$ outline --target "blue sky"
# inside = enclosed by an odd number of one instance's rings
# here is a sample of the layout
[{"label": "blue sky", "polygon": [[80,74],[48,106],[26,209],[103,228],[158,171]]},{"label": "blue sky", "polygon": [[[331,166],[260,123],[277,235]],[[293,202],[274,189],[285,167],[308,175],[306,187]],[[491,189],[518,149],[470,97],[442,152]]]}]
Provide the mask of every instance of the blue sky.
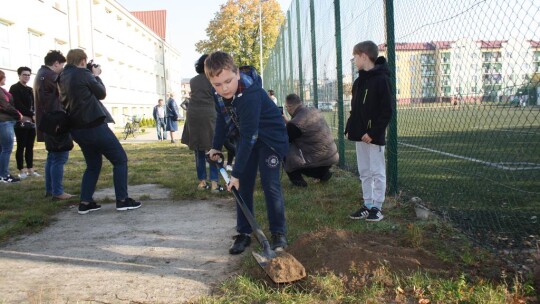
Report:
[{"label": "blue sky", "polygon": [[[195,43],[200,40],[206,39],[206,35],[205,31],[210,21],[218,10],[220,5],[226,3],[226,0],[201,0],[189,1],[167,0],[117,0],[124,8],[130,11],[153,10],[158,10],[163,9],[167,10],[167,39],[169,43],[181,52],[182,59],[182,78],[190,78],[196,75],[192,64],[201,56],[195,50]],[[283,11],[287,11],[292,0],[278,0]]]}]

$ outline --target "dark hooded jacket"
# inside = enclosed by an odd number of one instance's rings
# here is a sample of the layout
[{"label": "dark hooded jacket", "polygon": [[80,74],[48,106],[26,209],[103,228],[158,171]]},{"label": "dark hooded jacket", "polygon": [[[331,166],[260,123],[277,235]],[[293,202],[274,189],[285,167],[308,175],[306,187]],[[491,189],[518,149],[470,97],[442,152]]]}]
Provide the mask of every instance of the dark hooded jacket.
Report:
[{"label": "dark hooded jacket", "polygon": [[69,124],[71,128],[79,129],[95,127],[102,123],[114,123],[113,118],[100,100],[103,100],[106,96],[106,90],[100,78],[95,76],[87,68],[80,68],[71,64],[67,64],[58,79],[60,95],[61,101],[69,115]]},{"label": "dark hooded jacket", "polygon": [[361,141],[362,136],[367,133],[372,139],[372,144],[381,145],[385,145],[385,132],[392,116],[391,92],[389,78],[389,69],[385,58],[381,56],[375,62],[375,67],[368,71],[361,70],[353,85],[350,116],[347,122],[345,132],[349,140],[354,141]]},{"label": "dark hooded jacket", "polygon": [[276,105],[269,97],[266,91],[262,88],[261,79],[253,67],[240,67],[240,73],[239,88],[231,102],[225,101],[221,96],[217,95],[216,108],[217,113],[215,130],[212,147],[220,151],[228,133],[231,120],[236,121],[240,136],[238,141],[235,159],[235,163],[231,175],[238,178],[243,172],[254,145],[260,140],[278,154],[282,160],[286,154],[288,149],[288,138],[285,124],[280,111]]}]

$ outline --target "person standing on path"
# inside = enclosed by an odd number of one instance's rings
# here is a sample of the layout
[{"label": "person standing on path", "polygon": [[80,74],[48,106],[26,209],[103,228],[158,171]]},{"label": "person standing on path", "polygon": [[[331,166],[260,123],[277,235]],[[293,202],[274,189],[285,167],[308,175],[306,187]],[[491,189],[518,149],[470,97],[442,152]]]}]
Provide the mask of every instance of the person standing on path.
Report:
[{"label": "person standing on path", "polygon": [[163,99],[160,98],[158,101],[158,105],[155,106],[153,110],[153,116],[156,123],[157,135],[159,141],[163,140],[167,140],[166,116],[167,115],[166,110]]},{"label": "person standing on path", "polygon": [[[206,182],[207,174],[207,161],[205,155],[212,147],[212,141],[214,134],[216,115],[214,96],[214,91],[211,84],[204,73],[204,62],[208,55],[204,54],[195,63],[195,71],[199,74],[190,80],[190,87],[191,91],[186,123],[189,134],[185,143],[190,149],[194,151],[197,176],[199,183],[197,187],[200,191],[209,187]],[[209,175],[211,183],[211,192],[217,193],[224,189],[218,185],[218,171],[216,166],[210,164],[209,169]]]},{"label": "person standing on path", "polygon": [[171,140],[171,144],[176,142],[174,138],[174,132],[178,131],[178,127],[179,109],[177,104],[173,97],[175,97],[174,96],[173,92],[169,93],[169,98],[166,105],[167,121],[167,129],[170,133]]},{"label": "person standing on path", "polygon": [[[73,142],[71,136],[67,130],[56,130],[52,133],[41,132],[38,127],[37,134],[38,142],[45,142],[45,147],[48,152],[45,167],[45,179],[46,197],[52,196],[54,200],[67,200],[72,198],[72,195],[64,192],[63,184],[64,166],[69,157],[69,152],[73,147]],[[44,63],[38,71],[35,78],[34,85],[35,99],[36,119],[36,123],[39,127],[44,115],[54,115],[55,112],[66,112],[59,98],[58,86],[56,82],[58,75],[63,69],[66,59],[60,51],[52,50],[47,53],[44,59]]]},{"label": "person standing on path", "polygon": [[128,196],[128,159],[125,151],[116,136],[109,127],[107,123],[115,123],[111,115],[101,102],[106,96],[106,90],[99,76],[102,68],[96,64],[91,64],[87,69],[87,54],[81,49],[71,49],[67,55],[67,64],[58,79],[61,102],[69,114],[68,119],[74,141],[78,143],[84,156],[87,166],[82,178],[80,202],[78,210],[78,214],[85,214],[102,208],[92,199],[102,167],[102,157],[104,156],[113,164],[113,178],[116,200],[116,210],[121,211],[136,209],[143,205]]},{"label": "person standing on path", "polygon": [[[36,136],[35,119],[34,100],[33,89],[27,85],[31,76],[31,69],[23,66],[18,68],[17,71],[19,78],[19,82],[11,86],[9,91],[13,97],[15,108],[23,114],[23,119],[15,124],[15,134],[17,142],[16,157],[17,167],[19,171],[19,178],[23,179],[30,176],[40,176],[33,168],[33,152]],[[26,168],[23,166],[26,162]]]}]

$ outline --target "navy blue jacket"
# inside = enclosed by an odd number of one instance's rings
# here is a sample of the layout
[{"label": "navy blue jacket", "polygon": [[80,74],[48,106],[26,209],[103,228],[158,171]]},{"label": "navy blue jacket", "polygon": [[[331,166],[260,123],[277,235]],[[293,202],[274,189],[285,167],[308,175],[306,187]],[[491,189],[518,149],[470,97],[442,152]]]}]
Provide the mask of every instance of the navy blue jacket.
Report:
[{"label": "navy blue jacket", "polygon": [[221,150],[227,135],[229,124],[232,118],[226,110],[224,106],[230,106],[235,120],[236,120],[240,136],[237,146],[234,166],[231,175],[238,178],[243,173],[248,159],[256,142],[260,141],[267,145],[278,154],[282,160],[288,151],[288,138],[285,124],[280,111],[276,105],[269,97],[267,93],[262,87],[260,77],[252,67],[246,68],[242,67],[240,72],[239,89],[230,103],[224,100],[221,96],[217,95],[216,102],[216,109],[217,113],[216,124],[212,146],[214,149]]}]

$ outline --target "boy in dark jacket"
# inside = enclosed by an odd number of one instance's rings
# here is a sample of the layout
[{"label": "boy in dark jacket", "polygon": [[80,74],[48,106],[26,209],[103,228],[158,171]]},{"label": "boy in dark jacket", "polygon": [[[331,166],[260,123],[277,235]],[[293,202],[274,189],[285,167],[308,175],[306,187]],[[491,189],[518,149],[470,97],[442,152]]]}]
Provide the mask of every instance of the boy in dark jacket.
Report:
[{"label": "boy in dark jacket", "polygon": [[[212,148],[208,153],[210,158],[216,160],[226,138],[229,122],[235,123],[240,134],[236,149],[236,160],[232,170],[230,182],[227,187],[229,191],[234,187],[238,190],[249,209],[253,214],[253,193],[258,169],[259,170],[266,203],[271,236],[271,249],[283,248],[287,247],[284,202],[280,180],[281,163],[288,149],[288,138],[284,122],[279,109],[261,86],[261,79],[253,67],[244,67],[238,68],[229,54],[220,51],[210,54],[205,63],[205,73],[217,93],[217,116]],[[234,237],[235,241],[229,250],[229,254],[240,254],[251,242],[251,228],[241,209],[237,206],[237,230],[239,234]]]},{"label": "boy in dark jacket", "polygon": [[378,47],[373,41],[365,41],[355,45],[353,51],[354,61],[359,71],[358,77],[353,84],[350,116],[347,122],[345,133],[350,141],[356,141],[357,164],[361,182],[364,204],[360,209],[350,215],[350,219],[365,219],[369,221],[379,221],[383,219],[382,206],[385,198],[386,180],[384,151],[385,145],[385,132],[392,116],[391,93],[389,79],[389,70],[384,57],[378,57]]}]

